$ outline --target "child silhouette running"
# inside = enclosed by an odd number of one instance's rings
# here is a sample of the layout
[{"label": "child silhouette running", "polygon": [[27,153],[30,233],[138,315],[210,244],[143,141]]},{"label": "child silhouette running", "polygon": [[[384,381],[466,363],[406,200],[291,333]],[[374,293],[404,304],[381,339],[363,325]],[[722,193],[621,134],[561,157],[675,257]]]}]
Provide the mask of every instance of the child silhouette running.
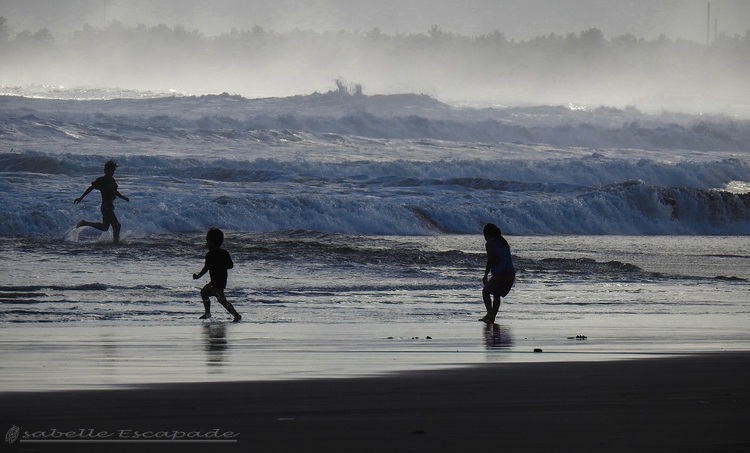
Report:
[{"label": "child silhouette running", "polygon": [[228,276],[227,270],[233,268],[233,262],[229,253],[221,247],[224,237],[223,232],[217,228],[210,228],[206,235],[206,245],[209,251],[206,254],[204,267],[197,273],[193,274],[193,279],[199,279],[208,271],[211,279],[201,290],[201,295],[205,309],[205,314],[200,319],[211,319],[210,304],[210,296],[216,297],[218,302],[234,317],[234,322],[240,321],[241,316],[235,309],[232,304],[227,301],[223,291],[225,290]]},{"label": "child silhouette running", "polygon": [[102,231],[107,231],[112,225],[113,233],[113,239],[115,244],[119,243],[119,239],[121,226],[114,212],[114,200],[118,197],[129,203],[129,198],[121,194],[118,190],[118,186],[113,176],[117,166],[114,160],[110,160],[104,164],[104,175],[96,179],[85,191],[80,197],[74,200],[74,204],[80,203],[89,193],[95,189],[100,191],[102,200],[101,204],[102,222],[92,222],[81,220],[76,226],[77,228],[85,226],[95,228]]}]

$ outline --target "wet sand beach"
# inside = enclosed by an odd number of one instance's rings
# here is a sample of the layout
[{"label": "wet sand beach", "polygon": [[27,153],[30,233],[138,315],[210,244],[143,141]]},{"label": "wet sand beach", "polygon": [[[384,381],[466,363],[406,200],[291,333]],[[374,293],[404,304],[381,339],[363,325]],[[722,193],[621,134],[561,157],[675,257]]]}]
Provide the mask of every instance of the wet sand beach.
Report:
[{"label": "wet sand beach", "polygon": [[[400,451],[425,452],[498,450],[509,451],[747,451],[750,445],[746,416],[750,407],[750,354],[722,354],[620,361],[495,364],[450,370],[398,373],[387,377],[161,385],[119,390],[19,393],[0,394],[4,431],[14,425],[20,427],[21,438],[14,443],[15,451],[199,451],[210,447],[212,451]],[[68,439],[53,438],[67,432]]]},{"label": "wet sand beach", "polygon": [[[63,363],[52,364],[34,389],[0,392],[0,428],[4,451],[244,451],[263,452],[306,451],[384,451],[435,452],[496,450],[532,452],[563,451],[676,451],[747,451],[750,445],[746,416],[750,408],[750,352],[646,354],[634,355],[597,353],[594,345],[584,358],[573,353],[554,354],[555,345],[540,355],[513,350],[534,345],[519,338],[500,354],[506,361],[476,363],[479,351],[439,355],[434,351],[446,345],[409,338],[384,338],[397,344],[379,352],[365,349],[333,352],[341,346],[334,337],[309,350],[285,356],[290,360],[323,361],[317,373],[297,375],[283,371],[293,369],[293,364],[275,365],[270,357],[286,355],[277,343],[274,354],[251,355],[256,360],[264,360],[277,375],[254,376],[250,367],[244,380],[239,372],[201,377],[199,372],[181,379],[168,372],[177,357],[188,357],[179,347],[160,361],[145,354],[152,350],[144,343],[130,344],[131,353],[110,352],[110,360],[132,372],[102,386],[55,382],[55,374],[85,380],[106,369],[96,358],[69,358],[69,366],[77,370],[62,374]],[[22,379],[19,368],[13,371],[13,362],[22,361],[23,354],[7,355],[3,356],[3,380]],[[232,348],[210,351],[210,336],[199,356],[209,361],[200,366],[211,370],[211,354],[224,354],[231,363]],[[110,331],[110,347],[123,349],[124,340]],[[390,371],[382,365],[390,358],[402,363]],[[162,379],[138,377],[138,370],[145,374],[166,373]],[[455,333],[449,341],[457,349],[464,348]],[[163,338],[183,338],[168,328]],[[46,366],[39,362],[37,374],[43,375]],[[230,340],[241,343],[241,335],[229,335]],[[180,368],[189,375],[192,364]],[[464,356],[464,363],[449,362]],[[288,348],[298,344],[290,337]],[[133,328],[133,339],[141,332]]]}]

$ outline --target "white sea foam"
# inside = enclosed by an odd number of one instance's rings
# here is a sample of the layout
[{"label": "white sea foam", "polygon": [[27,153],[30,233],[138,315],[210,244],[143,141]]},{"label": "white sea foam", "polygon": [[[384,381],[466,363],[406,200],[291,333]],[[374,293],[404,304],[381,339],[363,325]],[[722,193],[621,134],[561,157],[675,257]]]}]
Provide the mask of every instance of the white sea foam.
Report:
[{"label": "white sea foam", "polygon": [[750,195],[741,191],[750,181],[750,121],[669,114],[654,117],[633,110],[542,107],[519,109],[456,109],[424,96],[357,96],[341,93],[254,100],[229,95],[194,97],[117,95],[112,99],[81,100],[81,90],[69,92],[71,99],[41,99],[18,96],[0,96],[0,201],[4,214],[0,220],[0,235],[62,236],[81,218],[92,220],[99,218],[97,193],[75,207],[72,202],[101,172],[102,163],[113,156],[120,165],[116,175],[122,193],[132,198],[130,204],[118,199],[116,211],[128,234],[138,235],[201,230],[213,225],[236,231],[265,231],[297,229],[356,234],[395,234],[476,233],[484,222],[494,221],[510,234],[747,234],[750,230]]}]

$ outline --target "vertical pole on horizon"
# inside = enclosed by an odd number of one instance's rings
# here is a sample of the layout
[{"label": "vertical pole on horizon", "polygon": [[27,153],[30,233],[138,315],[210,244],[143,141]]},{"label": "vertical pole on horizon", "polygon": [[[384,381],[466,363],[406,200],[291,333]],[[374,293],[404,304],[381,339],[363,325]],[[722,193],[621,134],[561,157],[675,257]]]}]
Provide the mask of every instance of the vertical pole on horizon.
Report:
[{"label": "vertical pole on horizon", "polygon": [[708,2],[707,11],[707,20],[706,41],[706,46],[709,46],[710,42],[710,24],[711,6],[711,2]]},{"label": "vertical pole on horizon", "polygon": [[107,0],[102,0],[102,29],[106,28],[107,24]]}]

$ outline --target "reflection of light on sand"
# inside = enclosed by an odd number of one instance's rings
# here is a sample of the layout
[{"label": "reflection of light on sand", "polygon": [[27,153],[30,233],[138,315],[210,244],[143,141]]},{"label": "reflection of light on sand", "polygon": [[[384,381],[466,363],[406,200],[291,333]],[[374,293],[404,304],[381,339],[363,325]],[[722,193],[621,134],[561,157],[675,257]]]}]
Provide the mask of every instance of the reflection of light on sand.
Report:
[{"label": "reflection of light on sand", "polygon": [[225,354],[228,349],[228,343],[226,333],[226,324],[222,323],[209,322],[204,324],[203,330],[206,354],[206,364],[209,368],[209,371],[218,372],[225,361]]},{"label": "reflection of light on sand", "polygon": [[507,325],[491,324],[485,324],[484,329],[485,343],[488,350],[491,350],[501,348],[509,348],[513,346],[513,339],[511,333],[511,328]]},{"label": "reflection of light on sand", "polygon": [[[740,326],[725,326],[711,339],[695,327],[686,327],[677,320],[666,326],[663,319],[651,321],[596,317],[588,320],[514,320],[500,326],[490,327],[478,322],[412,324],[408,323],[292,324],[215,323],[191,326],[57,326],[34,329],[12,326],[3,328],[0,344],[2,387],[4,391],[86,389],[174,382],[199,382],[300,379],[378,375],[391,372],[421,370],[504,362],[579,361],[624,359],[717,350],[748,349],[749,340]],[[586,341],[569,340],[570,335],[587,335]],[[544,353],[533,353],[539,347]]]}]

